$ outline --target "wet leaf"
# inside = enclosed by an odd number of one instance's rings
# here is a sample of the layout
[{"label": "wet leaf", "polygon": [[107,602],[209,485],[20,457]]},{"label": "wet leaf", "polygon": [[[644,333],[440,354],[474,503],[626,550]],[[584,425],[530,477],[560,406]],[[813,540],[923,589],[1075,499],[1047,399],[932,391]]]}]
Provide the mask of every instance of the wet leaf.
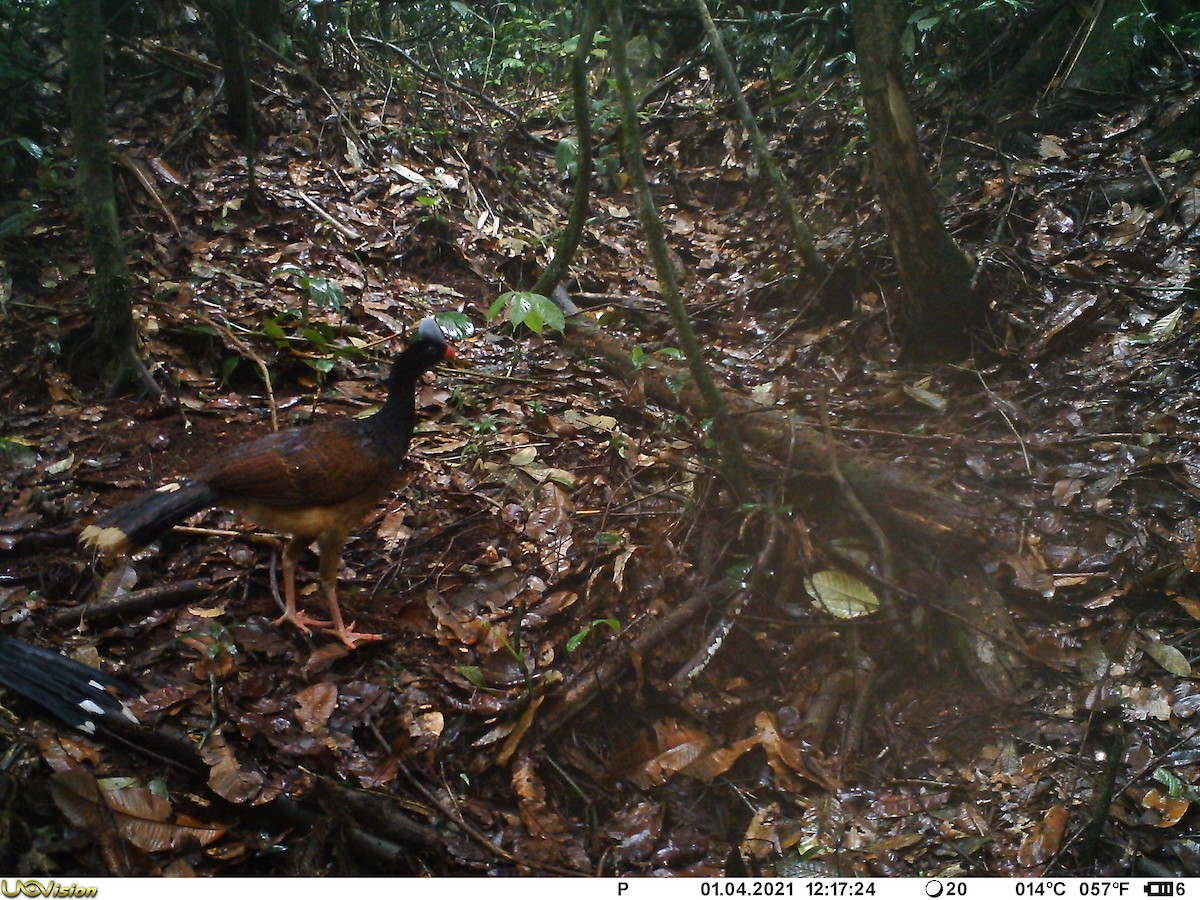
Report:
[{"label": "wet leaf", "polygon": [[1142,796],[1142,805],[1157,814],[1157,820],[1153,824],[1159,828],[1169,828],[1175,826],[1189,811],[1191,804],[1189,800],[1167,796],[1160,791],[1152,788]]},{"label": "wet leaf", "polygon": [[1185,655],[1174,647],[1164,643],[1155,638],[1143,634],[1141,644],[1146,653],[1166,671],[1181,677],[1189,677],[1192,673],[1191,667]]},{"label": "wet leaf", "polygon": [[873,613],[879,608],[879,600],[872,590],[857,578],[846,573],[836,570],[822,570],[804,581],[805,589],[813,598],[817,606],[836,618],[843,619],[855,618]]},{"label": "wet leaf", "polygon": [[1181,306],[1158,319],[1150,328],[1148,336],[1151,341],[1161,341],[1173,336],[1185,309]]},{"label": "wet leaf", "polygon": [[1049,861],[1061,848],[1069,817],[1066,807],[1055,805],[1047,811],[1041,821],[1035,824],[1021,844],[1017,855],[1018,861],[1024,868],[1031,868]]},{"label": "wet leaf", "polygon": [[948,407],[948,402],[946,398],[929,389],[932,379],[926,378],[913,384],[903,386],[904,393],[914,400],[940,413],[944,413]]},{"label": "wet leaf", "polygon": [[322,731],[326,728],[329,718],[336,708],[338,699],[338,687],[330,682],[322,682],[310,686],[301,691],[296,697],[297,707],[297,719],[305,731],[312,733]]},{"label": "wet leaf", "polygon": [[226,832],[224,827],[171,823],[172,805],[145,788],[133,787],[106,789],[85,769],[79,767],[52,775],[51,793],[57,806],[77,827],[90,831],[115,828],[126,841],[147,852],[190,849],[211,844]]}]

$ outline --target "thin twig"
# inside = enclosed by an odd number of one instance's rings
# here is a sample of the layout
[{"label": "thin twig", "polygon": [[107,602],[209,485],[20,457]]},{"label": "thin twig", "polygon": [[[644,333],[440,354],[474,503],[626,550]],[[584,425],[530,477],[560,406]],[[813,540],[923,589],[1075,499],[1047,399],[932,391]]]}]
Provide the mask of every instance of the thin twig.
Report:
[{"label": "thin twig", "polygon": [[644,658],[695,618],[713,606],[714,598],[730,591],[731,585],[724,579],[700,590],[680,606],[660,618],[647,617],[644,630],[631,640],[625,641],[623,636],[610,643],[611,651],[594,670],[579,674],[565,689],[552,710],[543,717],[540,724],[541,734],[547,737],[554,733],[620,680],[633,660]]},{"label": "thin twig", "polygon": [[122,595],[116,598],[82,605],[59,611],[52,615],[49,620],[53,625],[65,625],[73,623],[95,625],[105,622],[124,614],[141,612],[153,608],[175,605],[215,590],[219,585],[207,579],[195,579],[174,583],[157,585]]},{"label": "thin twig", "polygon": [[499,104],[488,96],[465,85],[442,76],[417,62],[407,51],[393,43],[368,35],[361,35],[366,41],[385,47],[398,55],[407,64],[421,75],[441,83],[452,90],[470,97],[481,103],[486,107],[510,120],[517,128],[522,137],[538,144],[548,144],[547,139],[534,136],[529,132],[520,116]]},{"label": "thin twig", "polygon": [[303,191],[296,190],[290,193],[305,204],[343,236],[352,241],[359,241],[363,238],[360,233],[339,220],[322,208]]}]

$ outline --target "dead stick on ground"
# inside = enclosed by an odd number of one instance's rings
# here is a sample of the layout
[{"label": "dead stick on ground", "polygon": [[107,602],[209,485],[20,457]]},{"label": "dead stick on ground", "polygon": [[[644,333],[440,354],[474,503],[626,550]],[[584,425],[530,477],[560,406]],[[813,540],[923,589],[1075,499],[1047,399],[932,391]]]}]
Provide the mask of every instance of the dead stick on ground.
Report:
[{"label": "dead stick on ground", "polygon": [[635,658],[642,658],[663,643],[691,621],[714,605],[714,598],[731,590],[729,582],[722,580],[699,591],[682,605],[659,619],[650,619],[639,634],[627,643],[619,640],[611,644],[612,651],[594,670],[580,674],[564,690],[557,704],[542,720],[540,725],[543,736],[548,736],[560,728],[606,690],[616,684]]},{"label": "dead stick on ground", "polygon": [[[719,622],[709,633],[700,649],[676,673],[668,682],[668,690],[676,699],[681,698],[688,687],[711,663],[721,649],[739,618],[748,606],[754,595],[752,588],[748,586],[737,592],[732,600],[727,605]],[[752,583],[767,572],[778,538],[778,518],[770,515],[767,535],[762,548],[756,559],[751,578]]]},{"label": "dead stick on ground", "polygon": [[348,225],[342,222],[321,207],[305,193],[297,190],[291,194],[311,209],[337,231],[349,240],[358,241],[362,239],[361,234]]},{"label": "dead stick on ground", "polygon": [[129,593],[114,599],[86,604],[57,612],[49,618],[53,625],[65,625],[73,623],[97,625],[123,614],[140,612],[158,607],[172,606],[213,591],[219,586],[208,579],[195,579],[170,584],[158,585]]}]

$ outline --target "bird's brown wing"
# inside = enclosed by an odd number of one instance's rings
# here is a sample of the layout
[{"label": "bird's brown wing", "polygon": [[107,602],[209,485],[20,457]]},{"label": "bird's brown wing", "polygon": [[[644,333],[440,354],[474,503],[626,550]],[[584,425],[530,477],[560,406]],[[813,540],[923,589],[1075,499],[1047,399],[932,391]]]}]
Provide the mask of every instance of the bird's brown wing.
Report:
[{"label": "bird's brown wing", "polygon": [[379,453],[358,420],[336,420],[311,427],[287,429],[229,449],[199,472],[196,477],[230,500],[253,503],[284,510],[331,506],[344,503],[362,495],[375,494],[386,488],[396,473],[396,461]]}]

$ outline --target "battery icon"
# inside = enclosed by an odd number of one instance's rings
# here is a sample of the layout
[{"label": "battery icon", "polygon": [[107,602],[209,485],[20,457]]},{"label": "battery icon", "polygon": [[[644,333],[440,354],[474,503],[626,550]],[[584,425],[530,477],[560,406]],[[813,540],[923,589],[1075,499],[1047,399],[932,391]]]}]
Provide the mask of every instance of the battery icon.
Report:
[{"label": "battery icon", "polygon": [[1150,881],[1144,887],[1144,892],[1150,897],[1172,897],[1175,893],[1175,886],[1174,882],[1166,881]]}]

